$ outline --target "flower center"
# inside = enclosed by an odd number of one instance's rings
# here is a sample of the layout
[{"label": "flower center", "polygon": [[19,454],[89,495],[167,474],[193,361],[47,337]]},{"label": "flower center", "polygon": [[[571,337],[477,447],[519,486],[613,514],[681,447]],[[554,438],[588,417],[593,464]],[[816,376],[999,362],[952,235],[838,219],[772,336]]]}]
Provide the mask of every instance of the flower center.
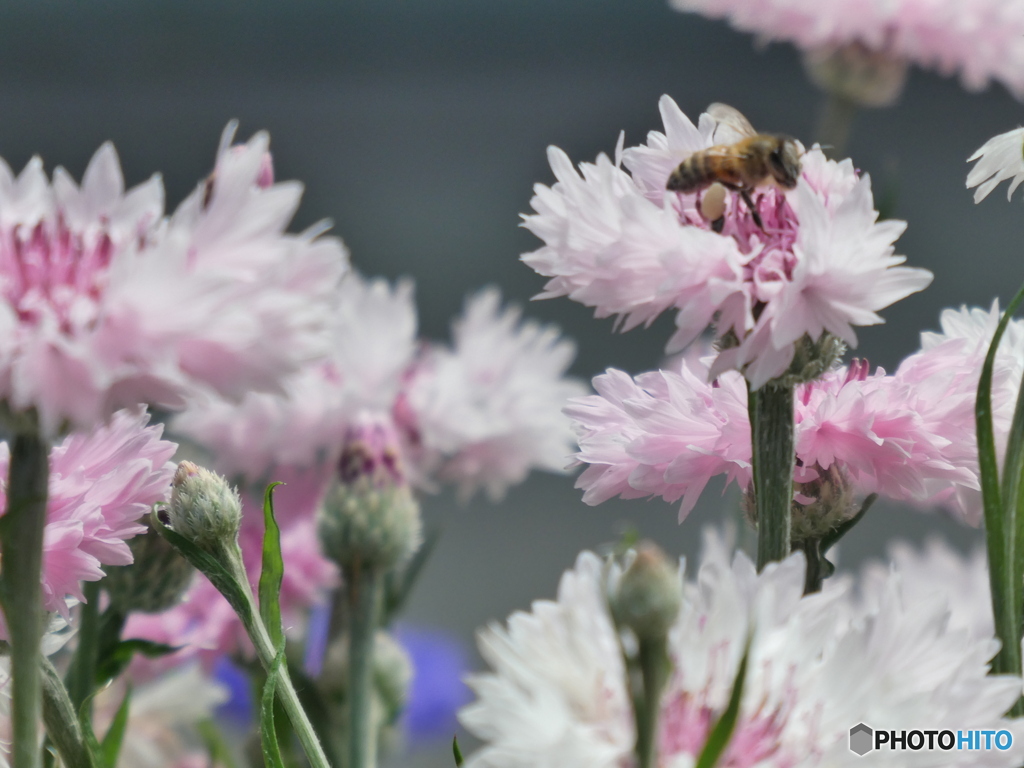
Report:
[{"label": "flower center", "polygon": [[[717,765],[723,768],[750,768],[771,758],[773,766],[795,765],[796,760],[784,753],[781,741],[785,715],[781,708],[769,710],[762,706],[751,717],[741,717],[737,722],[728,746]],[[659,753],[667,765],[669,758],[679,754],[698,756],[703,749],[713,725],[720,714],[707,705],[705,696],[700,693],[680,691],[661,709]]]},{"label": "flower center", "polygon": [[0,236],[0,290],[23,323],[36,325],[51,321],[61,332],[71,335],[76,329],[95,323],[100,298],[106,285],[107,273],[115,248],[106,229],[85,235],[72,232],[59,217],[56,224],[41,222],[30,229],[18,226]]}]

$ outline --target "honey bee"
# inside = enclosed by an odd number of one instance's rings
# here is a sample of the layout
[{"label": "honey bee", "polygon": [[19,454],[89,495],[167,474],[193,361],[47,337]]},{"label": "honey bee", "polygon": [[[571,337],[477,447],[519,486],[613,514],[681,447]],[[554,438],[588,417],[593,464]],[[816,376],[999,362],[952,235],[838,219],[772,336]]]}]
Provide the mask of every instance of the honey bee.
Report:
[{"label": "honey bee", "polygon": [[757,133],[746,118],[736,109],[721,103],[712,103],[706,111],[717,123],[712,139],[724,142],[694,153],[680,163],[669,177],[666,187],[669,191],[688,193],[707,190],[701,201],[701,212],[717,231],[721,230],[725,208],[725,197],[723,188],[738,192],[749,208],[756,224],[763,229],[762,222],[750,194],[752,190],[763,185],[773,185],[783,189],[795,189],[801,172],[800,147],[794,139],[783,135]]}]

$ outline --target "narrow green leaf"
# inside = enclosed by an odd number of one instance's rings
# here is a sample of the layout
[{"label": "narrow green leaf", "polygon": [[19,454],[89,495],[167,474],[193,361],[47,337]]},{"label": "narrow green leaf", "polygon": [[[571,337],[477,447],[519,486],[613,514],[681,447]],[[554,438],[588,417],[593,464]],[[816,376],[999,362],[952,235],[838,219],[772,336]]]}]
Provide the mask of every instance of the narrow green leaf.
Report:
[{"label": "narrow green leaf", "polygon": [[282,644],[265,681],[261,698],[260,716],[261,744],[266,768],[284,768],[284,762],[282,757],[275,727],[274,706],[276,685],[284,655],[284,648]]},{"label": "narrow green leaf", "polygon": [[92,727],[91,718],[91,704],[95,694],[89,696],[79,709],[78,717],[84,743],[90,755],[91,761],[96,768],[116,768],[113,764],[107,763],[103,750],[98,742]]},{"label": "narrow green leaf", "polygon": [[129,717],[131,693],[130,687],[126,692],[121,704],[113,720],[104,737],[100,747],[105,764],[111,767],[116,766],[124,736],[126,732]]},{"label": "narrow green leaf", "polygon": [[262,567],[258,590],[260,617],[267,630],[276,651],[276,655],[267,673],[261,698],[260,718],[261,740],[265,764],[269,768],[284,768],[275,722],[275,693],[284,660],[286,642],[281,617],[279,599],[284,569],[280,544],[280,532],[274,516],[273,505],[273,490],[282,483],[273,482],[266,488],[263,507],[265,528],[262,555]]},{"label": "narrow green leaf", "polygon": [[279,602],[279,597],[284,571],[280,541],[280,531],[274,516],[273,503],[273,490],[283,483],[273,482],[266,487],[263,508],[265,528],[262,555],[262,569],[258,587],[260,615],[275,648],[285,643]]},{"label": "narrow green leaf", "polygon": [[1004,502],[996,453],[993,421],[991,392],[994,363],[999,345],[1010,319],[1024,299],[1023,287],[1011,302],[997,326],[980,375],[975,410],[979,463],[993,608],[997,635],[1001,642],[1001,649],[993,661],[992,669],[994,673],[1021,674],[1021,613],[1024,570],[1024,555],[1021,551],[1024,521],[1017,518],[1017,506],[1008,499]]},{"label": "narrow green leaf", "polygon": [[696,763],[694,768],[713,768],[724,753],[732,736],[738,718],[747,671],[752,637],[748,637],[743,656],[739,665],[728,704],[725,710],[711,729],[703,749]]},{"label": "narrow green leaf", "polygon": [[[1020,387],[1008,436],[1003,468],[1001,491],[1001,501],[1005,509],[1005,514],[1012,525],[1013,545],[1013,583],[1021,588],[1016,605],[1020,608],[1024,590],[1024,542],[1024,380]],[[1024,286],[1008,308],[1004,320],[1012,315],[1015,309],[1014,303],[1019,304],[1024,297]],[[1014,714],[1024,714],[1024,706],[1018,701]],[[1019,612],[1016,618],[1019,622],[1024,619]],[[1017,637],[1019,646],[1020,633],[1018,629]]]},{"label": "narrow green leaf", "polygon": [[116,643],[97,664],[95,685],[99,687],[121,674],[131,661],[135,654],[139,654],[147,658],[157,658],[177,652],[183,646],[173,646],[142,639],[127,639]]},{"label": "narrow green leaf", "polygon": [[243,587],[239,585],[234,576],[219,559],[196,545],[180,534],[164,525],[157,516],[153,516],[150,521],[154,529],[170,543],[198,570],[203,573],[226,599],[247,627],[252,625],[253,615]]},{"label": "narrow green leaf", "polygon": [[456,768],[460,768],[464,764],[464,759],[458,743],[457,736],[454,736],[452,746]]}]

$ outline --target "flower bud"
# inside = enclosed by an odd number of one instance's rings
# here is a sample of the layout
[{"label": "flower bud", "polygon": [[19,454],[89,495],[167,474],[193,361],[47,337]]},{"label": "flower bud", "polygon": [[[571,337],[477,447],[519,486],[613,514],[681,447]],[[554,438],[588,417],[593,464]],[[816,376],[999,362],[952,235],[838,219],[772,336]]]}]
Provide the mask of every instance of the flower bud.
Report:
[{"label": "flower bud", "polygon": [[609,597],[610,610],[617,626],[631,628],[640,640],[664,638],[678,615],[682,601],[682,586],[678,569],[665,555],[661,549],[651,542],[641,542],[636,549],[634,558],[612,587]]},{"label": "flower bud", "polygon": [[168,609],[176,604],[188,589],[195,569],[162,537],[152,528],[147,525],[146,532],[129,540],[128,544],[133,554],[134,562],[128,565],[108,567],[103,583],[115,608],[125,614],[135,611],[146,613],[157,613]]},{"label": "flower bud", "polygon": [[371,487],[353,488],[338,483],[325,500],[319,526],[319,533],[324,552],[343,569],[355,565],[387,571],[407,561],[420,546],[422,537],[419,505],[408,486],[402,486],[376,489]]},{"label": "flower bud", "polygon": [[854,104],[866,107],[881,107],[893,105],[901,94],[906,80],[908,64],[905,60],[894,58],[887,53],[871,49],[858,42],[843,46],[818,48],[804,53],[804,66],[811,80],[820,88]]},{"label": "flower bud", "polygon": [[230,487],[223,477],[189,461],[181,461],[175,473],[172,485],[172,493],[168,512],[170,525],[174,530],[200,547],[209,550],[222,543],[236,542],[241,518],[241,502],[236,490]]},{"label": "flower bud", "polygon": [[349,430],[338,468],[338,479],[324,502],[319,529],[324,552],[343,568],[355,565],[387,571],[407,561],[422,543],[422,535],[419,505],[404,477],[399,456],[397,435],[389,424],[363,419]]}]

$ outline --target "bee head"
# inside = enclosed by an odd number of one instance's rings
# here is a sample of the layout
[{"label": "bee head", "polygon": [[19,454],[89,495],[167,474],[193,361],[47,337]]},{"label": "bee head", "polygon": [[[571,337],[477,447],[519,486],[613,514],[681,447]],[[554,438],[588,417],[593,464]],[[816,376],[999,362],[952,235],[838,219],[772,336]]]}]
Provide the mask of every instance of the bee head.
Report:
[{"label": "bee head", "polygon": [[784,189],[792,189],[796,187],[801,171],[801,160],[798,145],[793,139],[786,137],[778,137],[778,141],[775,147],[769,155],[768,163],[771,174],[778,186]]}]

